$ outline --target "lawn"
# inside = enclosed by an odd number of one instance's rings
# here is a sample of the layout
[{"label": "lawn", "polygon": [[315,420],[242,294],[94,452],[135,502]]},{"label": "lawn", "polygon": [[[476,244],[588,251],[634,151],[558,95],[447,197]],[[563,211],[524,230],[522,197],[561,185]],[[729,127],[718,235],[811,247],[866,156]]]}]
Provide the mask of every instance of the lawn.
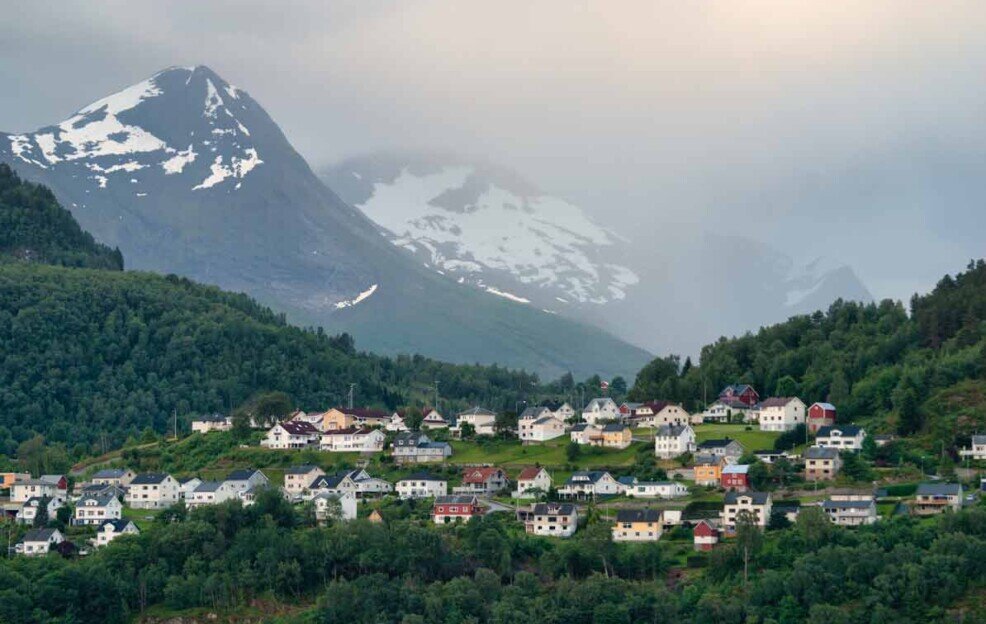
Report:
[{"label": "lawn", "polygon": [[122,513],[123,518],[128,519],[133,521],[141,531],[145,530],[153,524],[154,520],[161,512],[161,510],[145,509],[135,509],[128,506],[124,506]]},{"label": "lawn", "polygon": [[[773,449],[774,442],[781,434],[777,432],[761,432],[756,425],[734,424],[704,424],[695,426],[696,438],[699,443],[710,439],[729,438],[736,440],[743,445],[744,449],[750,452],[763,449]],[[752,427],[748,432],[746,427]]]}]

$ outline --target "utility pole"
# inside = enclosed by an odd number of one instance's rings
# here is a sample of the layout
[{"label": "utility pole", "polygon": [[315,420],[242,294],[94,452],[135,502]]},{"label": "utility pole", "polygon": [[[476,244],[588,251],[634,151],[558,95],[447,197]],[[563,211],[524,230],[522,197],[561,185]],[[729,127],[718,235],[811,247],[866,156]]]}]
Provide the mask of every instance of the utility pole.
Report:
[{"label": "utility pole", "polygon": [[178,439],[177,420],[177,409],[175,408],[173,412],[174,432],[174,438],[177,442]]},{"label": "utility pole", "polygon": [[439,381],[435,379],[434,384],[435,398],[434,405],[434,409],[440,412],[439,405]]},{"label": "utility pole", "polygon": [[356,384],[354,383],[349,383],[348,400],[348,408],[351,410],[354,406],[354,392]]}]

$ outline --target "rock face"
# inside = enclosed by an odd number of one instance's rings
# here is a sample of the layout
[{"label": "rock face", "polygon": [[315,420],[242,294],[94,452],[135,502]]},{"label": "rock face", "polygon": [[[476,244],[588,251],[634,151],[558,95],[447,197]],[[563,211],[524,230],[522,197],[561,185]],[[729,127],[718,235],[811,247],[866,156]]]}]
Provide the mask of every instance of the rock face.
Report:
[{"label": "rock face", "polygon": [[25,178],[49,186],[82,226],[102,242],[121,249],[129,268],[174,273],[252,295],[300,323],[321,325],[330,331],[351,331],[359,347],[385,353],[419,353],[456,362],[498,363],[554,376],[570,370],[577,374],[632,375],[650,355],[595,328],[547,313],[538,308],[442,276],[382,236],[380,228],[318,179],[262,107],[244,91],[229,84],[205,66],[170,68],[86,107],[59,124],[26,133],[0,135],[0,158]]}]

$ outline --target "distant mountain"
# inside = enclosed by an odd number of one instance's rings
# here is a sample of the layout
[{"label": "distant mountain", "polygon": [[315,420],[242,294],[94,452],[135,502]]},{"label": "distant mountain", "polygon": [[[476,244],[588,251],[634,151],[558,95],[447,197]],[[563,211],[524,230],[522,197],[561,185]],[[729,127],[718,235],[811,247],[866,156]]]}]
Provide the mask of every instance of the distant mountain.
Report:
[{"label": "distant mountain", "polygon": [[409,250],[431,269],[493,292],[600,327],[655,352],[697,353],[698,346],[721,336],[749,330],[799,314],[826,308],[837,299],[871,302],[872,297],[850,267],[821,256],[802,265],[748,234],[723,234],[689,230],[642,231],[631,222],[601,227],[581,207],[545,192],[509,169],[448,154],[403,153],[374,155],[349,159],[319,171],[326,183],[381,227],[393,245]]},{"label": "distant mountain", "polygon": [[566,303],[601,304],[625,298],[627,289],[638,282],[636,274],[618,262],[624,240],[591,220],[578,206],[543,192],[510,170],[446,155],[379,155],[350,159],[321,171],[321,176],[344,200],[360,209],[384,230],[391,243],[415,253],[422,261],[440,271],[493,292],[554,308]]},{"label": "distant mountain", "polygon": [[571,369],[577,376],[633,374],[650,355],[594,328],[454,282],[429,269],[411,255],[387,242],[376,225],[319,181],[265,111],[244,91],[229,84],[205,66],[170,69],[87,106],[60,123],[28,133],[0,136],[0,157],[27,179],[47,184],[84,227],[103,243],[120,248],[132,268],[175,273],[253,295],[298,322],[353,332],[360,347],[384,353],[419,353],[455,362],[493,363],[535,371],[550,378]]}]

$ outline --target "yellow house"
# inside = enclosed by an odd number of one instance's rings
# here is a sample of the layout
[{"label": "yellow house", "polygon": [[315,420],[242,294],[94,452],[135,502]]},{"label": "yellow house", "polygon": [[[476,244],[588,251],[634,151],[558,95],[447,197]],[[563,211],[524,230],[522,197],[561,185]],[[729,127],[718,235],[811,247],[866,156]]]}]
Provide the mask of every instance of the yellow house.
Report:
[{"label": "yellow house", "polygon": [[327,431],[341,429],[347,429],[356,425],[356,419],[354,415],[345,413],[337,408],[332,408],[322,414],[322,430]]},{"label": "yellow house", "polygon": [[616,423],[611,423],[604,426],[600,434],[601,438],[601,446],[608,448],[612,448],[623,449],[629,447],[632,441],[632,434],[631,430],[627,425]]},{"label": "yellow house", "polygon": [[720,484],[724,459],[711,455],[699,455],[696,459],[694,467],[694,480],[697,485],[712,486],[717,486]]},{"label": "yellow house", "polygon": [[651,541],[657,541],[661,537],[663,529],[661,511],[650,509],[622,509],[617,512],[616,524],[612,528],[612,539],[617,542],[626,541],[638,542]]},{"label": "yellow house", "polygon": [[9,489],[13,485],[15,481],[23,481],[30,480],[31,475],[27,473],[22,473],[6,472],[4,473],[0,473],[0,489]]}]

